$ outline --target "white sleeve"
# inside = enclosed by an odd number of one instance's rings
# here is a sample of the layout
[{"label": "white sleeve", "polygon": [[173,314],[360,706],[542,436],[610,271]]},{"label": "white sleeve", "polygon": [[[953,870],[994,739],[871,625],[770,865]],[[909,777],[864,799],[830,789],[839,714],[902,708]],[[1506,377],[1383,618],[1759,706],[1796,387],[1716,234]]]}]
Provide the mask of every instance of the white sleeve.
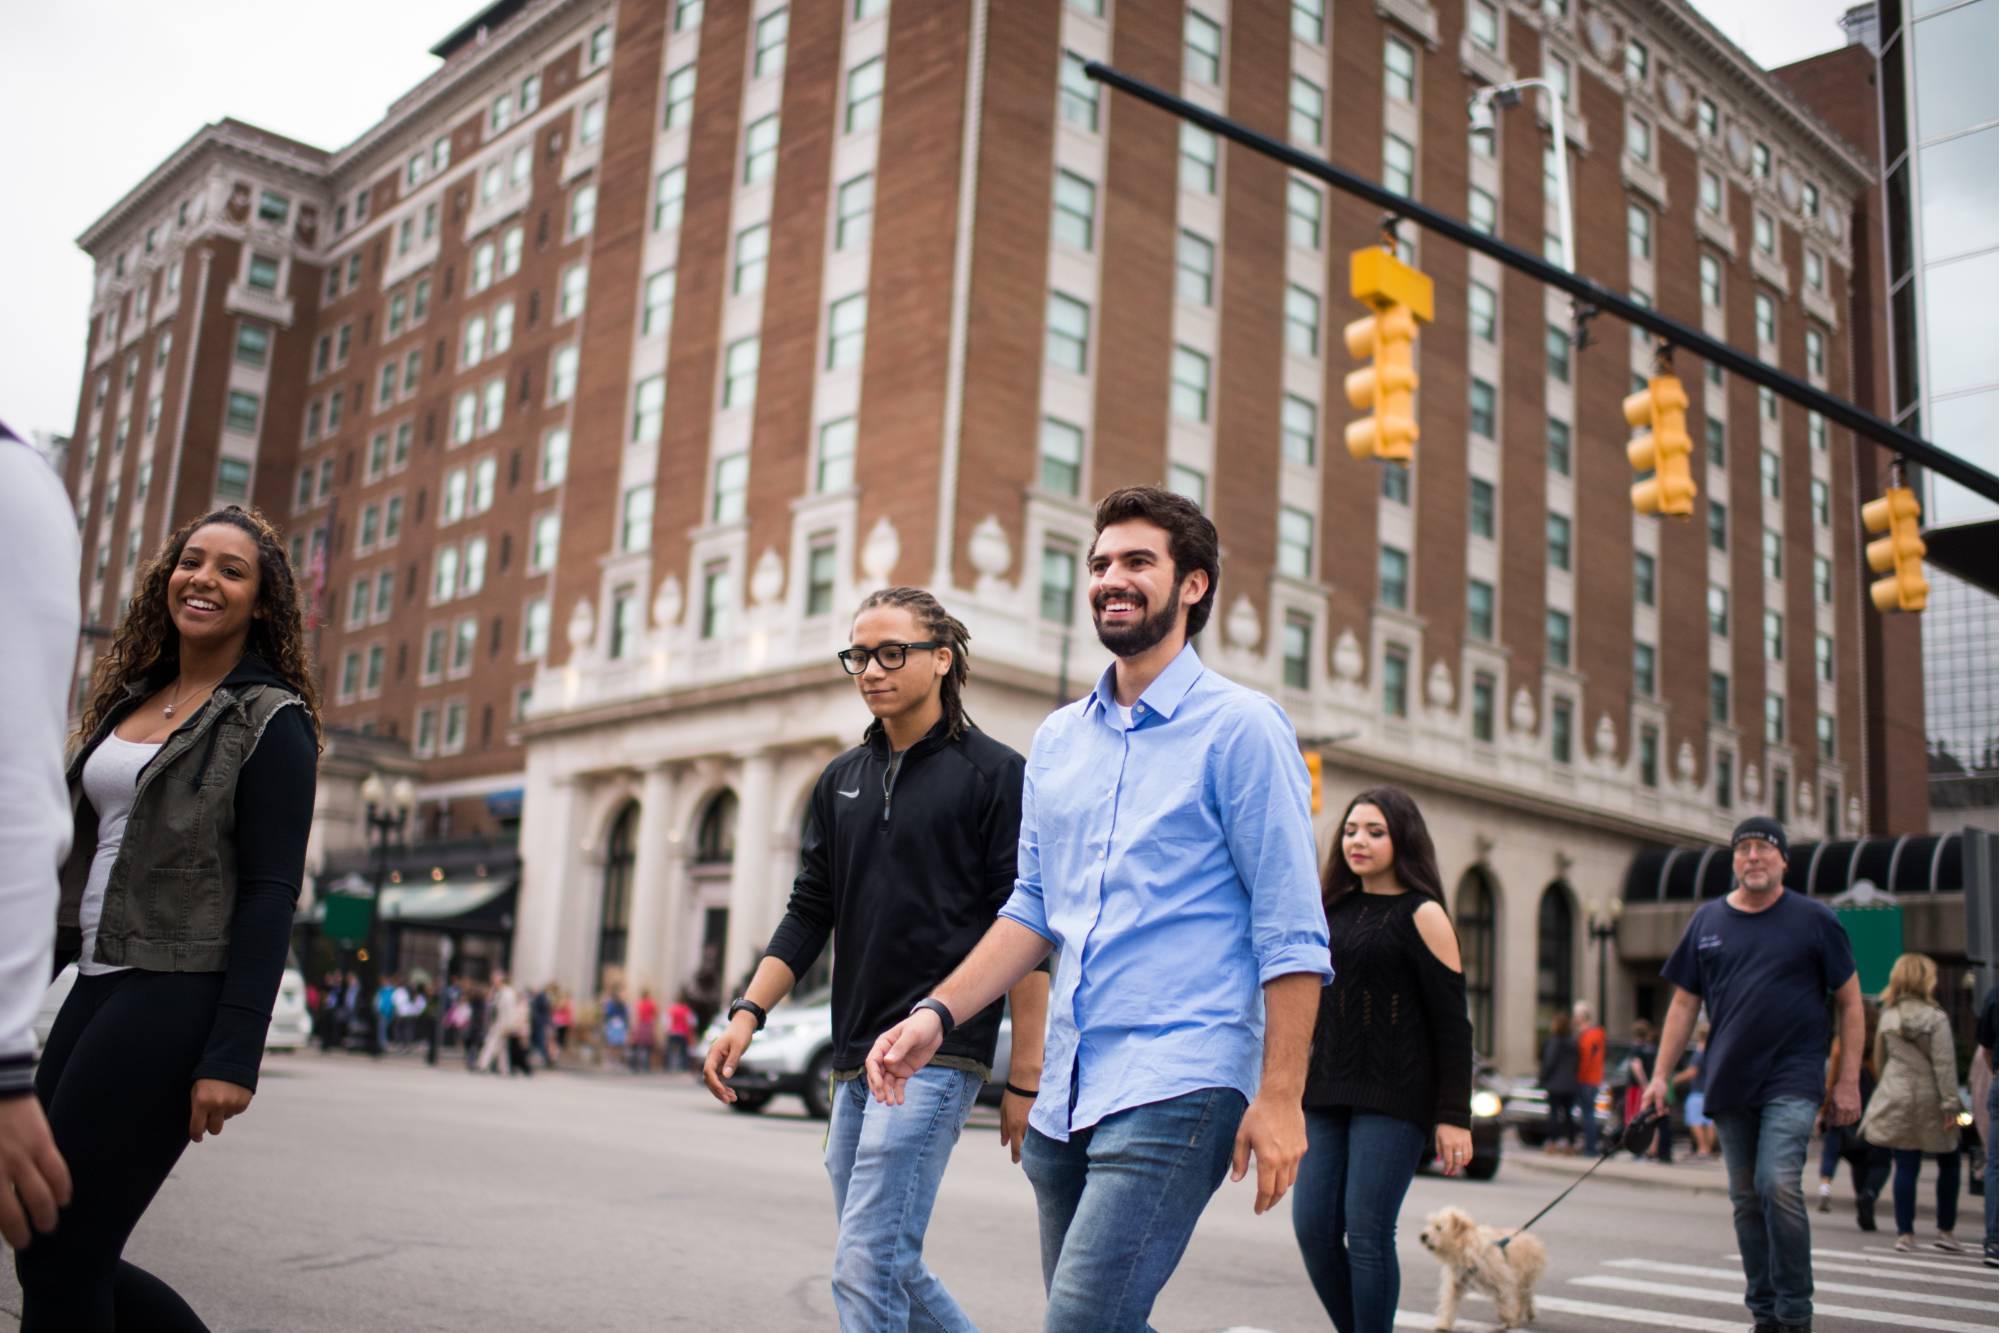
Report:
[{"label": "white sleeve", "polygon": [[0,583],[0,679],[8,682],[13,705],[0,711],[0,1093],[31,1073],[24,1061],[34,1053],[32,1022],[50,978],[58,895],[57,875],[73,834],[64,771],[64,741],[68,695],[79,635],[80,539],[62,481],[33,450],[0,429],[0,526],[19,565]]}]

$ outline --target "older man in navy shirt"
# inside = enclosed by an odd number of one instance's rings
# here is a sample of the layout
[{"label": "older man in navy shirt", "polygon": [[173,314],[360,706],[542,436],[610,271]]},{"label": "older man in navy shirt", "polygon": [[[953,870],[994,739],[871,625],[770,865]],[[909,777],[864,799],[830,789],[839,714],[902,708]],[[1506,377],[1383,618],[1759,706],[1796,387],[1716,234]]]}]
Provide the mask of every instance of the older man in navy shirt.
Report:
[{"label": "older man in navy shirt", "polygon": [[1100,640],[1117,656],[1092,693],[1049,716],[1038,732],[1026,765],[1017,887],[985,939],[951,976],[874,1045],[866,1069],[877,1096],[893,1103],[959,1017],[979,1013],[1056,945],[1062,954],[1051,997],[1044,1071],[1022,1157],[1037,1196],[1050,1333],[1139,1331],[1185,1250],[1201,1211],[1232,1165],[1239,1180],[1257,1158],[1257,1213],[1274,1206],[1289,1188],[1306,1147],[1301,1095],[1320,987],[1332,976],[1305,772],[1292,726],[1277,704],[1206,669],[1188,641],[1208,621],[1220,572],[1216,529],[1190,500],[1155,488],[1127,488],[1100,502],[1089,563],[1091,603]]}]

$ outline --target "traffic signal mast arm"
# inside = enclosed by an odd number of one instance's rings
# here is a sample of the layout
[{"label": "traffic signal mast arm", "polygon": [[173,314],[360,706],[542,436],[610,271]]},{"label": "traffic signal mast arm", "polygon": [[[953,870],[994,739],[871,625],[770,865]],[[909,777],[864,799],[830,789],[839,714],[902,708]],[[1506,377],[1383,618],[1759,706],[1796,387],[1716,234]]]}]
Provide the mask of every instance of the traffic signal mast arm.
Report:
[{"label": "traffic signal mast arm", "polygon": [[1804,407],[1989,500],[2000,501],[2000,478],[1972,463],[1724,343],[1578,275],[1371,181],[1094,60],[1085,65],[1085,75],[1322,181],[1569,294],[1583,306],[1617,316],[1667,342]]}]

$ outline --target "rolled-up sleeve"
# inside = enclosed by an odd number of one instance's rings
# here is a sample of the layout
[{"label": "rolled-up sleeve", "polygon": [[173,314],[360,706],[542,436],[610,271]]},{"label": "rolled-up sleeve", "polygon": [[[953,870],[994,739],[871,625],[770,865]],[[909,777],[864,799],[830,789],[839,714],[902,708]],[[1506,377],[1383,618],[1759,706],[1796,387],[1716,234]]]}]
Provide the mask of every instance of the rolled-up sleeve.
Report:
[{"label": "rolled-up sleeve", "polygon": [[1041,748],[1049,723],[1037,732],[1022,778],[1018,846],[1013,891],[998,913],[999,918],[1013,921],[1056,943],[1048,924],[1042,884],[1035,797],[1035,750]]},{"label": "rolled-up sleeve", "polygon": [[1260,698],[1244,709],[1237,725],[1230,731],[1215,769],[1216,795],[1231,859],[1251,899],[1251,946],[1258,963],[1260,985],[1290,974],[1314,973],[1327,983],[1333,974],[1311,819],[1309,781],[1293,727],[1276,703]]}]

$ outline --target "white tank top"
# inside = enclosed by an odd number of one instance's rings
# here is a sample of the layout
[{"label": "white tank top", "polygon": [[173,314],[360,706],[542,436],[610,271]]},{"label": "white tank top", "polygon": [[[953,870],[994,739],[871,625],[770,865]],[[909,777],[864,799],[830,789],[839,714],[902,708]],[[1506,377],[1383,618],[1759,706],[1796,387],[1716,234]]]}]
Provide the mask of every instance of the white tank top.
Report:
[{"label": "white tank top", "polygon": [[118,854],[141,770],[158,752],[161,743],[129,742],[110,732],[86,762],[82,774],[83,792],[98,816],[98,840],[80,907],[83,948],[78,967],[84,975],[100,975],[128,969],[94,961],[95,943],[110,874]]}]

